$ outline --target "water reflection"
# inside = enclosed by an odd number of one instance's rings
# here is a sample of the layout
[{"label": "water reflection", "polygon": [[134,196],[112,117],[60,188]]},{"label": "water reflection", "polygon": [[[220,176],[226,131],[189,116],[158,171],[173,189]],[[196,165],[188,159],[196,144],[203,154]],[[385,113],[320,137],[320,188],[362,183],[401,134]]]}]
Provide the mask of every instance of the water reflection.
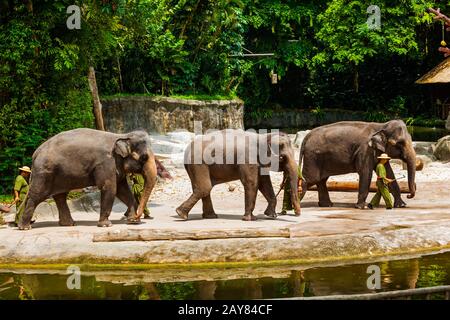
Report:
[{"label": "water reflection", "polygon": [[[69,290],[66,285],[67,275],[42,273],[36,274],[17,274],[9,272],[0,273],[0,299],[149,299],[153,300],[184,299],[253,299],[291,297],[296,296],[303,297],[342,294],[368,293],[375,291],[367,289],[366,282],[369,275],[366,271],[369,264],[358,264],[349,266],[312,268],[303,270],[299,267],[287,266],[260,268],[218,269],[204,269],[195,271],[163,270],[109,272],[82,273],[81,290]],[[382,291],[414,288],[450,284],[450,253],[446,253],[417,259],[391,261],[375,263],[380,267],[382,276]],[[177,282],[173,282],[175,277]]]}]

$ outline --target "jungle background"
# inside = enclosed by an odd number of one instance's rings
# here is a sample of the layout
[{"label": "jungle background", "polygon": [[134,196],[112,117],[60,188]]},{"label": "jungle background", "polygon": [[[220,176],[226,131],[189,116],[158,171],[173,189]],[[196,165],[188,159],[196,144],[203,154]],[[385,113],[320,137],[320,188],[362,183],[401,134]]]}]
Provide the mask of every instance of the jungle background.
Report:
[{"label": "jungle background", "polygon": [[[245,101],[245,117],[268,117],[273,105],[287,109],[308,109],[316,113],[326,108],[337,108],[367,112],[367,120],[382,121],[393,118],[402,118],[411,123],[439,124],[433,103],[426,91],[413,84],[415,80],[444,59],[437,50],[442,36],[440,23],[434,21],[426,11],[428,7],[439,7],[445,13],[450,12],[450,1],[390,0],[353,1],[349,0],[129,0],[21,0],[0,0],[0,193],[11,193],[13,179],[20,165],[31,165],[31,155],[39,144],[58,132],[79,127],[94,127],[92,100],[88,85],[87,76],[89,66],[95,67],[100,97],[122,94],[168,95],[202,99],[224,99],[238,97]],[[69,30],[66,25],[67,7],[74,4],[81,8],[81,30]],[[373,31],[367,25],[369,5],[378,5],[381,9],[381,28]],[[274,53],[274,56],[253,58],[238,56],[248,51],[256,53]],[[271,83],[271,73],[278,74],[277,85]]]}]

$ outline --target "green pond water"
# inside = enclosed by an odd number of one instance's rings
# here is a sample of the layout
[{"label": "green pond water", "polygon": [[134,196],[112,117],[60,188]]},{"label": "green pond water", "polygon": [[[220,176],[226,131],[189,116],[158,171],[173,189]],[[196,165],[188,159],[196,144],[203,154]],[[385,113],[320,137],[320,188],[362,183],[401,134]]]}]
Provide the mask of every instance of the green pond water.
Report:
[{"label": "green pond water", "polygon": [[[247,299],[276,298],[302,296],[317,296],[343,294],[355,294],[425,287],[450,284],[450,252],[406,260],[398,260],[341,266],[304,268],[292,266],[233,268],[188,270],[184,269],[152,269],[145,271],[132,271],[96,272],[86,275],[81,269],[80,289],[67,289],[68,276],[62,272],[53,275],[52,271],[34,270],[27,273],[0,271],[0,299],[200,299]],[[381,271],[381,290],[371,290],[367,289],[367,280],[370,275],[367,271],[368,266],[373,264],[378,265]],[[433,299],[441,299],[444,295],[433,295]]]}]

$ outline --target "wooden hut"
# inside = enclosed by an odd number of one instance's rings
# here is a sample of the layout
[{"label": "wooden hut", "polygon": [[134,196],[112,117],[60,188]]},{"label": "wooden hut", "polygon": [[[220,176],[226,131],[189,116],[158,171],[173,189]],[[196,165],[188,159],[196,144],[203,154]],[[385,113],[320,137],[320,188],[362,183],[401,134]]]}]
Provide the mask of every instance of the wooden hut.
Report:
[{"label": "wooden hut", "polygon": [[431,93],[439,108],[439,114],[442,119],[447,119],[447,127],[450,127],[450,117],[449,113],[450,109],[450,57],[449,57],[441,63],[415,82],[418,84],[424,84],[430,86]]}]

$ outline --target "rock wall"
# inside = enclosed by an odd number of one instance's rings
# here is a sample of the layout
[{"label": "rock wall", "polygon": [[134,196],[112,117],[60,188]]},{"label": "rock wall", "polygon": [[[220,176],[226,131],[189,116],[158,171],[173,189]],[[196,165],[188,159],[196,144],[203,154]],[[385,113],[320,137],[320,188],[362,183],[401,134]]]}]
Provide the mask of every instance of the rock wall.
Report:
[{"label": "rock wall", "polygon": [[148,132],[155,133],[165,133],[182,129],[194,132],[194,121],[201,121],[203,132],[209,129],[243,128],[243,101],[238,99],[230,100],[218,100],[206,101],[179,99],[164,97],[131,96],[129,97],[120,97],[102,100],[104,122],[106,130],[119,133],[128,132],[137,129],[144,129]]},{"label": "rock wall", "polygon": [[309,110],[299,109],[295,110],[273,111],[265,120],[264,118],[252,119],[254,118],[246,119],[245,124],[246,128],[309,128],[340,121],[366,121],[364,112],[335,109],[326,109],[322,110],[321,114],[317,115]]}]

